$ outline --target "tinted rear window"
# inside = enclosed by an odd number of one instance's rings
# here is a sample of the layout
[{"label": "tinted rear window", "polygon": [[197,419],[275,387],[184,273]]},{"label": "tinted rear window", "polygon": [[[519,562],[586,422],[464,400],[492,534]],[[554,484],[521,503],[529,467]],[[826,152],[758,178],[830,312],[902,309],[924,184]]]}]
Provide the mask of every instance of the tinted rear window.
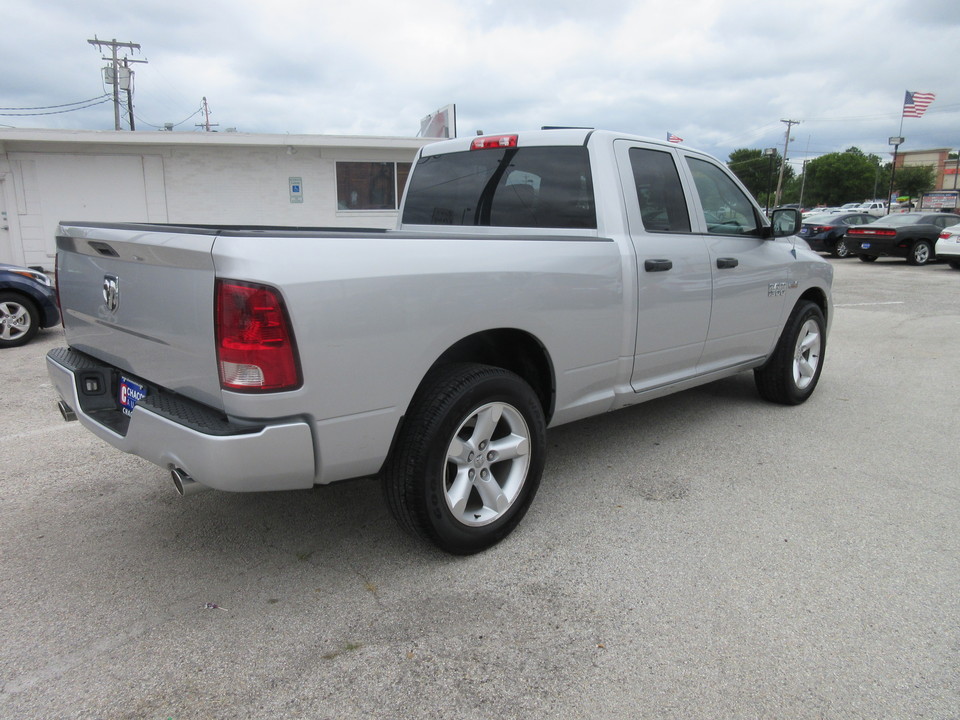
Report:
[{"label": "tinted rear window", "polygon": [[597,227],[592,180],[587,149],[582,147],[532,147],[471,151],[422,157],[414,167],[407,192],[402,222],[406,224],[439,225],[593,229]]}]

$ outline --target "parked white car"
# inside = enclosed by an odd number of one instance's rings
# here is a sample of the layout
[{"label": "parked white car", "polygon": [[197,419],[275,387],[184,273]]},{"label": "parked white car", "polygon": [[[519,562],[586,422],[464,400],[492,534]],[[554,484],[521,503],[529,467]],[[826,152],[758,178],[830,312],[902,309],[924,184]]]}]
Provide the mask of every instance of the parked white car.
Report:
[{"label": "parked white car", "polygon": [[935,248],[935,253],[937,258],[949,264],[951,268],[960,270],[960,224],[955,224],[944,229],[939,236]]},{"label": "parked white car", "polygon": [[868,201],[860,204],[854,211],[861,212],[875,216],[880,217],[887,214],[887,207],[885,203],[881,201]]}]

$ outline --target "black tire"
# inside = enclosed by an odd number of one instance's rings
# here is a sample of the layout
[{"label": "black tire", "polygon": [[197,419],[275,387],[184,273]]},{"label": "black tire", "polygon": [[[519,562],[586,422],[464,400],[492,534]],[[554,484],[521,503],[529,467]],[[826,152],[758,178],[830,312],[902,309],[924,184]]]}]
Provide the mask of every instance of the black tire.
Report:
[{"label": "black tire", "polygon": [[832,256],[841,259],[849,257],[851,253],[843,238],[839,238],[834,245],[831,251]]},{"label": "black tire", "polygon": [[911,248],[906,259],[908,264],[915,266],[925,265],[932,261],[934,257],[933,244],[929,241],[920,239],[916,241]]},{"label": "black tire", "polygon": [[529,385],[517,375],[501,368],[465,363],[439,367],[424,380],[405,417],[392,454],[381,473],[384,494],[390,510],[402,528],[450,553],[464,555],[479,552],[501,541],[517,526],[529,507],[538,489],[544,465],[546,442],[545,420],[540,400]]},{"label": "black tire", "polygon": [[30,341],[38,332],[41,320],[38,310],[32,300],[16,292],[0,292],[0,348],[8,348],[23,345]]},{"label": "black tire", "polygon": [[858,256],[861,261],[871,263],[877,260],[878,256],[866,255],[860,255]]},{"label": "black tire", "polygon": [[764,366],[755,369],[755,383],[760,394],[764,399],[781,404],[796,405],[805,402],[814,392],[822,370],[826,345],[825,324],[823,313],[817,305],[808,301],[801,301],[793,309],[772,355]]},{"label": "black tire", "polygon": [[952,261],[948,261],[949,266],[953,269],[956,270],[960,270],[960,260],[950,260]]}]

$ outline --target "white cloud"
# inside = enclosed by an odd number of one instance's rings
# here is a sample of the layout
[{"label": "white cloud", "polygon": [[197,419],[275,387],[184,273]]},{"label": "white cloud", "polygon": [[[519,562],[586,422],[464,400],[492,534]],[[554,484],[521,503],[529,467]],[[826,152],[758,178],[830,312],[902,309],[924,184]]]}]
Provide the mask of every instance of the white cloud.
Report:
[{"label": "white cloud", "polygon": [[[103,93],[100,53],[86,42],[93,37],[139,42],[148,65],[136,65],[135,106],[140,128],[185,120],[207,96],[215,123],[243,131],[413,135],[423,115],[447,103],[457,103],[460,134],[529,128],[547,124],[590,125],[662,137],[668,130],[723,158],[738,147],[783,146],[784,119],[800,120],[790,152],[795,159],[857,145],[871,152],[886,152],[886,138],[899,132],[901,102],[906,89],[937,92],[937,100],[923,119],[905,121],[906,148],[956,146],[960,93],[947,49],[960,28],[960,4],[952,0],[787,0],[773,4],[746,0],[612,1],[552,0],[486,0],[469,4],[440,0],[361,0],[353,3],[293,0],[280,5],[244,0],[203,2],[136,0],[117,6],[83,0],[7,0],[2,13],[5,26],[17,28],[0,48],[0,107],[26,107],[70,102]],[[18,126],[113,128],[112,105],[77,112],[26,118],[0,117],[0,123]],[[196,117],[177,128],[195,131]]]}]

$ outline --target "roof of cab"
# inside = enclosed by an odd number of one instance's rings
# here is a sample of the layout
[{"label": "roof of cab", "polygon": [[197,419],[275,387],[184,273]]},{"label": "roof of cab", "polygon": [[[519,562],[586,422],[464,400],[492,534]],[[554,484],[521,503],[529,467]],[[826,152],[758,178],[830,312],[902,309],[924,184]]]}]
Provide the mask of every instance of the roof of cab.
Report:
[{"label": "roof of cab", "polygon": [[[587,128],[546,128],[548,129],[520,131],[509,133],[495,133],[444,140],[429,144],[421,149],[421,156],[427,156],[468,151],[478,139],[503,138],[517,136],[516,147],[559,146],[580,146],[597,141],[611,143],[618,138],[675,148],[677,145],[665,141],[632,134]],[[687,151],[692,149],[684,146]]]}]

